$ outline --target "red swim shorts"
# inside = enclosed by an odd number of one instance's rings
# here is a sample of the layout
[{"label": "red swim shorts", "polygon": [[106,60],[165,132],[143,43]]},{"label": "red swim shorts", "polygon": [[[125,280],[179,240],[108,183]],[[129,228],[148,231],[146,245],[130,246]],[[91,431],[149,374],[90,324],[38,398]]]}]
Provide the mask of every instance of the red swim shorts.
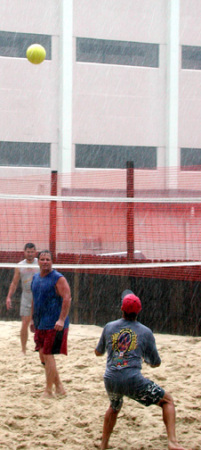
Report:
[{"label": "red swim shorts", "polygon": [[44,354],[63,354],[67,355],[67,342],[68,328],[66,328],[60,331],[57,331],[53,329],[47,330],[36,330],[34,336],[34,340],[36,345],[34,350],[38,351],[42,349]]}]

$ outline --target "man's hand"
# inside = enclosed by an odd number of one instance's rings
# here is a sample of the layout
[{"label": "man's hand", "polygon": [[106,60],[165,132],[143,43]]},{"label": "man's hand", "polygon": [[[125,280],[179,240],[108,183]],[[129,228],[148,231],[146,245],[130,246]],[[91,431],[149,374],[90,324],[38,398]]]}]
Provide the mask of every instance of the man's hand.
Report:
[{"label": "man's hand", "polygon": [[58,331],[59,331],[63,330],[64,326],[64,320],[60,319],[58,319],[58,320],[55,324],[54,329]]},{"label": "man's hand", "polygon": [[94,352],[95,350],[95,355],[98,356],[102,356],[103,354],[97,351],[99,350],[95,349]]},{"label": "man's hand", "polygon": [[12,304],[11,299],[8,295],[6,299],[6,304],[7,310],[11,309],[12,308]]},{"label": "man's hand", "polygon": [[149,361],[145,359],[144,358],[144,362],[152,368],[156,368],[160,366],[161,364],[161,362],[160,362],[156,364],[151,364],[150,361]]},{"label": "man's hand", "polygon": [[34,333],[35,332],[35,328],[33,320],[31,320],[30,325],[30,331]]}]

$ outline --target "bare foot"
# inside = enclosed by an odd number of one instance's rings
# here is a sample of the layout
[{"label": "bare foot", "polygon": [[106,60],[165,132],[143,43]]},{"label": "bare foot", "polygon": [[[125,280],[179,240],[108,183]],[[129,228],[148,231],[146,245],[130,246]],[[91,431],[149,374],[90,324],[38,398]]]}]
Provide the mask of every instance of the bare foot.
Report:
[{"label": "bare foot", "polygon": [[[101,450],[102,449],[101,445],[102,444],[97,442],[95,443],[94,444],[95,448],[97,448]],[[112,449],[113,448],[110,444],[109,446],[108,444],[107,449]]]},{"label": "bare foot", "polygon": [[188,450],[176,442],[169,441],[168,445],[168,449],[171,450]]},{"label": "bare foot", "polygon": [[41,396],[41,398],[45,399],[45,398],[49,399],[47,398],[54,398],[54,397],[53,393],[45,390]]},{"label": "bare foot", "polygon": [[56,395],[61,396],[66,396],[67,394],[62,384],[58,386],[57,386],[55,390]]},{"label": "bare foot", "polygon": [[103,448],[100,444],[100,450],[111,449],[112,449],[112,446],[109,445],[106,447],[103,446]]}]

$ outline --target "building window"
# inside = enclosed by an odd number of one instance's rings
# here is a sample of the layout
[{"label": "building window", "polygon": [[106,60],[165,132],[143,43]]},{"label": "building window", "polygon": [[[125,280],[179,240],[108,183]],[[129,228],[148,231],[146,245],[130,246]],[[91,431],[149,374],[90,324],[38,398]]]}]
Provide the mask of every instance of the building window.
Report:
[{"label": "building window", "polygon": [[181,170],[186,171],[201,171],[201,148],[181,148],[181,162],[180,167],[181,165]]},{"label": "building window", "polygon": [[87,62],[109,64],[113,64],[133,66],[159,67],[159,45],[157,44],[143,43],[124,41],[105,40],[101,39],[81,38],[76,38],[76,60],[80,62]]},{"label": "building window", "polygon": [[201,47],[195,46],[182,46],[182,68],[185,69],[197,70],[201,70]]},{"label": "building window", "polygon": [[29,46],[35,43],[42,45],[46,51],[46,59],[49,60],[52,58],[51,53],[51,36],[47,35],[35,34],[23,33],[0,31],[0,56],[9,57],[22,58],[26,58],[26,51]]},{"label": "building window", "polygon": [[135,169],[156,169],[156,159],[157,151],[156,147],[148,147],[126,146],[100,145],[88,145],[76,144],[75,149],[76,153],[75,164],[76,168],[110,169],[125,169],[127,161],[133,161]]},{"label": "building window", "polygon": [[50,145],[49,143],[11,142],[2,141],[4,142],[0,142],[0,166],[25,167],[50,167]]}]

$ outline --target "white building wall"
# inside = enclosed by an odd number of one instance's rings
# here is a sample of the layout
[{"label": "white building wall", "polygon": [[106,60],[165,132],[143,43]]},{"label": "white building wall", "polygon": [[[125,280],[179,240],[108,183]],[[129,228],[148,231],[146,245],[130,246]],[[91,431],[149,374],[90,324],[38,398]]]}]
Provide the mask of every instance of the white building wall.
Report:
[{"label": "white building wall", "polygon": [[[0,57],[0,141],[27,142],[36,142],[51,143],[53,148],[51,152],[58,154],[59,106],[58,108],[59,88],[58,70],[59,64],[59,51],[60,13],[59,2],[56,0],[17,0],[2,0],[0,3],[0,27],[1,31],[24,33],[47,34],[52,36],[52,60],[46,60],[41,64],[37,66],[28,62],[26,58]],[[8,168],[6,174],[20,175],[26,170],[21,168]],[[27,173],[47,173],[47,169],[33,168],[29,168]],[[0,166],[0,176],[5,177],[5,168]],[[51,158],[55,167],[55,154]]]},{"label": "white building wall", "polygon": [[102,0],[101,2],[97,0],[73,0],[74,10],[74,36],[87,37],[91,37],[99,39],[114,39],[130,41],[163,43],[164,45],[166,41],[166,16],[167,0],[127,0],[126,5],[124,0]]},{"label": "white building wall", "polygon": [[201,40],[201,29],[200,25],[201,9],[201,2],[198,0],[180,0],[180,40],[182,45],[195,45],[200,46]]},{"label": "white building wall", "polygon": [[101,2],[92,0],[82,1],[74,0],[74,37],[89,37],[103,39],[120,40],[161,44],[160,59],[164,63],[158,68],[137,67],[100,64],[74,63],[73,127],[73,142],[115,145],[155,145],[161,147],[165,145],[165,74],[164,69],[166,29],[165,17],[166,11],[166,1],[144,1],[143,14],[141,2],[128,1],[127,8],[122,0]]},{"label": "white building wall", "polygon": [[1,0],[0,5],[0,9],[1,31],[5,31],[43,34],[58,35],[60,16],[59,18],[60,10],[60,0]]},{"label": "white building wall", "polygon": [[75,67],[74,76],[73,115],[73,141],[78,143],[118,145],[151,145],[161,146],[165,144],[165,87],[163,70],[152,68],[140,68],[125,66],[118,66],[102,64],[94,64],[76,63]]},{"label": "white building wall", "polygon": [[1,140],[29,142],[55,142],[57,138],[58,118],[58,89],[56,65],[50,61],[45,61],[39,65],[32,65],[27,59],[15,58],[1,57],[0,87],[0,132]]},{"label": "white building wall", "polygon": [[195,70],[181,70],[180,73],[180,90],[179,113],[179,147],[201,148],[201,125],[200,127],[201,119],[201,71]]},{"label": "white building wall", "polygon": [[[180,86],[179,118],[179,147],[201,148],[201,129],[200,125],[201,121],[201,70],[186,70],[184,69],[179,72]],[[189,0],[181,0],[180,27],[180,45],[201,46],[201,29],[200,25],[201,11],[201,2],[197,0],[187,1]]]},{"label": "white building wall", "polygon": [[[15,32],[47,34],[52,35],[52,60],[47,60],[39,66],[33,66],[26,59],[0,57],[0,141],[25,141],[51,143],[51,168],[64,173],[74,171],[74,147],[76,143],[109,145],[156,146],[158,168],[163,168],[167,161],[167,84],[168,4],[167,0],[128,0],[125,8],[125,0],[72,0],[68,4],[67,0],[0,0],[0,30]],[[152,68],[83,63],[76,62],[75,47],[76,37],[84,37],[160,44],[159,68]],[[178,155],[180,147],[190,147],[201,148],[201,131],[200,127],[201,111],[201,71],[182,69],[179,61],[178,142]],[[200,45],[201,39],[200,19],[201,13],[201,3],[197,0],[180,0],[179,53],[181,59],[181,45]],[[142,171],[138,170],[135,178],[136,188],[166,188],[165,176],[161,178],[161,171]],[[72,24],[72,34],[64,33],[65,22],[61,20],[62,4],[65,8],[67,4],[73,7],[72,22],[68,23],[68,32]],[[91,176],[83,178],[83,183],[93,186],[92,179],[97,183],[97,170],[91,170]],[[199,174],[187,173],[187,177],[191,186],[196,179],[195,187],[199,186]],[[23,173],[23,168],[9,168],[8,173]],[[119,187],[125,186],[125,175],[119,177]],[[29,172],[42,172],[48,169],[29,168]],[[102,185],[105,171],[99,171],[100,186]],[[0,167],[0,176],[4,176],[5,168]],[[75,169],[83,177],[85,170]],[[180,181],[185,174],[179,175],[178,188]],[[68,53],[69,59],[65,55],[65,48]],[[64,56],[66,65],[62,66]],[[112,176],[117,171],[111,171]],[[73,48],[67,47],[71,43]]]},{"label": "white building wall", "polygon": [[[76,62],[74,57],[74,63],[73,116],[73,143],[105,145],[140,146],[156,146],[158,150],[158,166],[165,166],[166,114],[166,19],[167,6],[166,1],[144,1],[142,9],[142,1],[128,1],[125,9],[125,4],[122,0],[101,2],[89,0],[83,1],[74,0],[74,27],[73,31],[74,37],[86,37],[160,44],[159,68],[124,66]],[[155,174],[144,174],[140,170],[135,177],[135,186],[141,188],[143,179],[149,181],[146,186],[150,186],[150,178],[153,179],[152,187],[164,188],[164,182],[159,174],[157,183]],[[125,187],[125,179],[124,174],[118,179],[122,179],[121,188]],[[99,171],[100,186],[102,184],[101,171]],[[113,171],[114,176],[118,171]],[[92,174],[89,183],[91,184]]]}]

